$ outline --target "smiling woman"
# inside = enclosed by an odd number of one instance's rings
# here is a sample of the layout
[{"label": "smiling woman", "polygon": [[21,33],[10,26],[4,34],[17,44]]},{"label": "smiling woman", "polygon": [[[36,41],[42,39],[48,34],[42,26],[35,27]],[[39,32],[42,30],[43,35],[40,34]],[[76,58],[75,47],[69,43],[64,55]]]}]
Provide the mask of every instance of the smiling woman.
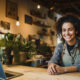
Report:
[{"label": "smiling woman", "polygon": [[79,44],[80,44],[79,38],[80,32],[79,25],[80,27],[80,20],[78,19],[79,18],[73,15],[69,14],[65,16],[64,16],[58,20],[56,24],[56,28],[58,35],[59,36],[61,37],[62,35],[62,43],[58,44],[55,49],[54,54],[49,62],[48,69],[48,73],[53,75],[57,74],[61,74],[67,72],[80,72],[80,48]]}]

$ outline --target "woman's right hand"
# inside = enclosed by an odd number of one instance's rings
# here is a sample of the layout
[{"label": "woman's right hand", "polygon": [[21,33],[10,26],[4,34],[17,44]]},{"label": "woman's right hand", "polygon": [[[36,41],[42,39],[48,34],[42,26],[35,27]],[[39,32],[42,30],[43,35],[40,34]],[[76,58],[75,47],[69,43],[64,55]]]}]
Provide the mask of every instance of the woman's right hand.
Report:
[{"label": "woman's right hand", "polygon": [[57,74],[56,66],[58,66],[56,64],[52,63],[50,63],[48,67],[48,72],[50,75],[54,75]]}]

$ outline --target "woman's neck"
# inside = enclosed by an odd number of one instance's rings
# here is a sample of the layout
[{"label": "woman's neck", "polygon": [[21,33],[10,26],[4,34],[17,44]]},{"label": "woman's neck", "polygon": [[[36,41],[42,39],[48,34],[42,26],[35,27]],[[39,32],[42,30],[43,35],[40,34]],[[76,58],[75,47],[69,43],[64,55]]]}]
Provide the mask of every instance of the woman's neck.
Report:
[{"label": "woman's neck", "polygon": [[76,44],[76,39],[72,40],[74,41],[67,42],[68,45],[72,46]]}]

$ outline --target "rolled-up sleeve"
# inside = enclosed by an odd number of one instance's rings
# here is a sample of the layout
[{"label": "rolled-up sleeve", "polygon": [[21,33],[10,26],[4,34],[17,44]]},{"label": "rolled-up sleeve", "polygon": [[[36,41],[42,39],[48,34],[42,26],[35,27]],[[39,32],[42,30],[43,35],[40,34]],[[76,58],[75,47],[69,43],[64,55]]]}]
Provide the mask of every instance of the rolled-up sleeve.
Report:
[{"label": "rolled-up sleeve", "polygon": [[72,64],[78,68],[78,72],[80,72],[80,52],[79,50],[79,54],[76,50],[77,54],[76,56],[77,56],[75,60],[75,62],[76,63]]},{"label": "rolled-up sleeve", "polygon": [[48,63],[48,66],[51,62],[52,63],[58,64],[59,62],[62,50],[62,44],[58,44],[60,45],[57,45],[53,53],[53,55]]},{"label": "rolled-up sleeve", "polygon": [[80,71],[80,64],[74,64],[78,69],[79,73]]},{"label": "rolled-up sleeve", "polygon": [[80,72],[80,59],[76,61],[78,62],[73,65],[77,67],[79,72]]}]

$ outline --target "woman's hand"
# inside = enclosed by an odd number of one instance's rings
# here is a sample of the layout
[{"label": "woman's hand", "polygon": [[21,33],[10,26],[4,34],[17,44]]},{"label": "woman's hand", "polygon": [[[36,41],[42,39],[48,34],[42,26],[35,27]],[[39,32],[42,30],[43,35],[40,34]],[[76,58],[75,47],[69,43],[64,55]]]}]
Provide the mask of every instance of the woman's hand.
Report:
[{"label": "woman's hand", "polygon": [[57,65],[53,63],[50,63],[48,67],[48,73],[51,75],[55,75],[57,72],[56,67]]},{"label": "woman's hand", "polygon": [[53,75],[65,73],[65,68],[60,66],[53,63],[50,63],[48,69],[48,73],[51,75]]}]

